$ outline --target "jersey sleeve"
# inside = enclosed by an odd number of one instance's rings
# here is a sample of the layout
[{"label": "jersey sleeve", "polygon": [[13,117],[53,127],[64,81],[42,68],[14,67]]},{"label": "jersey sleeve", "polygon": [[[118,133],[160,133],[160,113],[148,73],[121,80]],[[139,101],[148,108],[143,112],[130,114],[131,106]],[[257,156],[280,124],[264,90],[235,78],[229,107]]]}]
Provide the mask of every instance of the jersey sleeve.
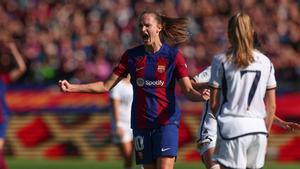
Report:
[{"label": "jersey sleeve", "polygon": [[119,89],[119,84],[121,83],[118,84],[113,88],[112,89],[110,92],[110,98],[113,99],[120,99],[120,93],[121,91]]},{"label": "jersey sleeve", "polygon": [[177,79],[180,79],[184,77],[188,77],[188,71],[186,62],[183,56],[180,52],[178,52],[175,59],[176,59],[175,62],[175,74]]},{"label": "jersey sleeve", "polygon": [[126,51],[122,56],[119,64],[114,68],[113,73],[119,76],[123,77],[127,77],[128,73],[128,51]]},{"label": "jersey sleeve", "polygon": [[275,74],[275,70],[273,65],[271,62],[270,69],[270,73],[267,84],[267,89],[272,89],[276,88],[277,84],[276,83]]},{"label": "jersey sleeve", "polygon": [[223,68],[221,56],[215,56],[212,62],[211,69],[211,77],[209,81],[209,86],[213,87],[214,88],[220,88],[222,84],[223,72],[224,71]]},{"label": "jersey sleeve", "polygon": [[211,75],[211,66],[208,67],[197,75],[192,78],[194,79],[196,83],[208,83],[210,79]]}]

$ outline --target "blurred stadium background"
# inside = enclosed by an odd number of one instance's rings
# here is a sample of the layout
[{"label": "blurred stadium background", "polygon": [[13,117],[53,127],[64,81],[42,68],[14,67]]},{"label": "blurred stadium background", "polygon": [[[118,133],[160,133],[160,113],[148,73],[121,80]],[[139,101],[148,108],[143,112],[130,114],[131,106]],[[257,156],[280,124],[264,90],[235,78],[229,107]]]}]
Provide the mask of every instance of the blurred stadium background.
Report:
[{"label": "blurred stadium background", "polygon": [[[82,164],[91,168],[107,168],[116,166],[115,161],[120,159],[117,149],[111,142],[110,127],[110,107],[108,95],[70,94],[61,94],[56,85],[57,79],[68,79],[75,83],[80,83],[103,80],[107,77],[125,49],[132,47],[140,43],[139,35],[136,27],[137,15],[146,8],[161,9],[166,15],[175,17],[180,16],[188,17],[191,21],[190,28],[191,37],[189,42],[178,46],[186,58],[191,76],[195,75],[209,65],[213,55],[223,51],[228,47],[226,35],[227,18],[237,11],[244,10],[252,16],[260,40],[262,44],[261,49],[272,61],[276,69],[276,77],[278,82],[277,115],[286,120],[300,122],[300,0],[139,0],[0,0],[0,42],[6,42],[12,37],[16,42],[18,47],[25,59],[28,69],[22,78],[10,86],[7,96],[7,101],[12,112],[5,149],[11,168],[43,168],[47,169],[56,164],[62,168],[73,164],[78,167]],[[194,169],[201,165],[200,157],[196,150],[195,142],[202,108],[201,104],[187,101],[178,90],[178,98],[182,112],[182,120],[180,132],[180,147],[177,168],[189,166]],[[300,168],[300,131],[289,132],[273,127],[267,155],[268,163],[267,168]],[[0,44],[1,62],[8,68],[14,65],[8,49]],[[290,167],[286,162],[291,162]]]}]

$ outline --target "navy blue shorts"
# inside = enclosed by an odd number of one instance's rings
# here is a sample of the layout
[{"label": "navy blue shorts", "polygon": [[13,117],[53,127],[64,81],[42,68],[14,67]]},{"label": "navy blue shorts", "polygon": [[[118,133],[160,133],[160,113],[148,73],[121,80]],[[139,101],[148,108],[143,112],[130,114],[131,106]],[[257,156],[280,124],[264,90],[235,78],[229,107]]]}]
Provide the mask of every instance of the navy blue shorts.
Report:
[{"label": "navy blue shorts", "polygon": [[136,157],[136,164],[150,164],[154,162],[159,157],[164,157],[166,156],[171,157],[175,157],[177,156],[178,148],[178,127],[175,125],[168,125],[153,129],[134,129],[133,132],[134,138],[134,142]]}]

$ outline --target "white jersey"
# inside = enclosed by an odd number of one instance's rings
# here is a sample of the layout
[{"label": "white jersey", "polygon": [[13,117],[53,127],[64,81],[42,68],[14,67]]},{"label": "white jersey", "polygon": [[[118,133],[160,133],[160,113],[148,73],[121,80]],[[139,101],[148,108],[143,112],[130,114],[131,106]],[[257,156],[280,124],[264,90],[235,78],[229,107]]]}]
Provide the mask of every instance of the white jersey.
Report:
[{"label": "white jersey", "polygon": [[[113,138],[113,142],[117,144],[129,142],[133,140],[133,134],[132,130],[130,126],[131,114],[131,108],[133,97],[133,90],[132,86],[128,81],[128,83],[123,80],[122,80],[111,90],[110,95],[111,98],[120,100],[119,111],[120,111],[118,124],[114,123],[112,123]],[[123,135],[120,137],[116,135],[117,130],[117,126],[123,129]]]},{"label": "white jersey", "polygon": [[223,99],[220,110],[218,114],[218,122],[221,136],[225,138],[231,138],[252,133],[267,133],[264,119],[266,115],[266,111],[264,101],[265,94],[267,89],[272,89],[276,87],[276,83],[274,69],[273,65],[269,59],[257,50],[256,50],[253,52],[254,56],[254,62],[245,68],[241,69],[237,69],[233,63],[229,61],[224,53],[215,57],[212,63],[212,71],[211,69],[212,76],[209,83],[211,87],[222,89]]},{"label": "white jersey", "polygon": [[208,67],[197,75],[192,78],[194,79],[196,83],[208,83],[210,79],[211,75],[211,66]]},{"label": "white jersey", "polygon": [[131,84],[123,81],[122,79],[112,90],[111,89],[110,96],[111,98],[120,100],[120,108],[119,106],[120,114],[120,122],[130,124],[131,116],[131,108],[133,97],[133,89]]}]

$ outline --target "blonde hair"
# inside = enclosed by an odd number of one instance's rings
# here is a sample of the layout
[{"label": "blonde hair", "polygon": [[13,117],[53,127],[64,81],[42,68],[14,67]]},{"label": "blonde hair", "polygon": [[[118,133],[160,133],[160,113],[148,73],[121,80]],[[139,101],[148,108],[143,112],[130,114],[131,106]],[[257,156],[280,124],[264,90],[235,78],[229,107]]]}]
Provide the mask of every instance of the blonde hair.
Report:
[{"label": "blonde hair", "polygon": [[243,68],[254,62],[253,54],[254,44],[253,46],[254,40],[254,31],[251,19],[249,15],[243,13],[239,13],[231,17],[228,23],[228,37],[231,44],[231,48],[228,50],[227,55],[230,61],[231,61],[235,64],[237,68]]},{"label": "blonde hair", "polygon": [[163,15],[155,11],[150,10],[146,10],[140,15],[140,19],[144,14],[153,14],[158,23],[162,25],[162,29],[160,33],[160,35],[164,41],[170,45],[174,45],[188,41],[189,37],[188,26],[188,19],[186,18],[171,18]]}]

